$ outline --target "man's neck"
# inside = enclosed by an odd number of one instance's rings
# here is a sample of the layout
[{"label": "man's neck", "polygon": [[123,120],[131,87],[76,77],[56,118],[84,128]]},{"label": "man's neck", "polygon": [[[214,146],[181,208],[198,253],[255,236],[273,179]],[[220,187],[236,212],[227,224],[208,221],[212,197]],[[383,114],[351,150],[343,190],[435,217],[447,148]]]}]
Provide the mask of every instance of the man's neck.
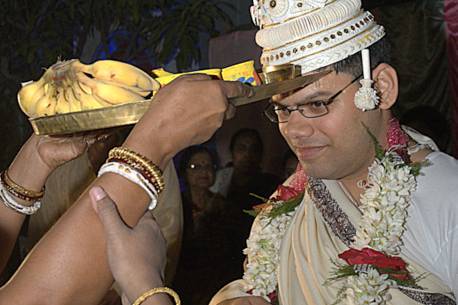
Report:
[{"label": "man's neck", "polygon": [[364,186],[366,182],[367,176],[367,169],[365,172],[355,176],[348,177],[338,180],[338,181],[342,186],[350,198],[349,199],[357,206],[361,205],[360,204],[360,197],[364,190]]},{"label": "man's neck", "polygon": [[[364,185],[367,181],[368,169],[359,174],[346,177],[337,181],[344,187],[347,194],[353,202],[357,205],[361,204],[359,202],[361,195],[364,191]],[[410,156],[411,162],[415,163],[419,162],[423,162],[428,154],[429,154],[433,151],[428,148],[424,148],[415,153]],[[409,145],[416,144],[412,139]]]}]

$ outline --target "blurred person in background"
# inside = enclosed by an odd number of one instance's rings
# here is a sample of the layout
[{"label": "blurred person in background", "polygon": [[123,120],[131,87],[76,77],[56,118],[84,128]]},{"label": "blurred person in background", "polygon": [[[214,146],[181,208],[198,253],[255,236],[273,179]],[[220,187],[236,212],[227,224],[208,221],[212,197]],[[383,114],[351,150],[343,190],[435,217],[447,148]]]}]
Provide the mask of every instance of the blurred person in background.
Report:
[{"label": "blurred person in background", "polygon": [[184,304],[203,305],[208,303],[213,295],[229,280],[241,276],[240,259],[241,249],[234,248],[234,240],[238,238],[235,233],[233,208],[222,195],[209,190],[215,179],[215,173],[217,166],[216,157],[210,150],[203,146],[194,146],[183,151],[178,172],[184,181],[184,189],[182,196],[184,217],[183,242],[175,280],[174,287],[182,299]]},{"label": "blurred person in background", "polygon": [[450,143],[451,135],[451,129],[446,117],[441,114],[437,109],[431,106],[424,105],[412,108],[404,113],[400,119],[400,123],[408,126],[416,130],[426,136],[432,139],[441,151],[447,152]]}]

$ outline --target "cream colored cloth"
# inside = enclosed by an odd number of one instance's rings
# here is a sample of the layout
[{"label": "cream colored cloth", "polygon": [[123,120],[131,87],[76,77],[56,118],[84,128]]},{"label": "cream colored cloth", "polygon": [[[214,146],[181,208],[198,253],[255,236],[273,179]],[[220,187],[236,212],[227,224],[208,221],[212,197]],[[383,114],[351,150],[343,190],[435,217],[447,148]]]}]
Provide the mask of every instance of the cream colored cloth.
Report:
[{"label": "cream colored cloth", "polygon": [[[322,284],[329,278],[333,266],[331,260],[335,260],[338,254],[349,249],[334,233],[308,195],[306,196],[289,229],[283,242],[280,254],[281,258],[280,273],[278,277],[281,304],[333,304],[336,300],[336,295],[342,283],[337,281],[328,286]],[[333,198],[338,202],[340,207],[347,216],[352,224],[357,228],[362,214],[348,199],[338,184],[334,181],[326,181],[325,183]],[[429,292],[451,295],[451,290],[434,275],[421,267],[421,266],[405,257],[403,257],[415,271],[416,275],[424,274],[428,275],[418,283]],[[420,304],[396,289],[390,289],[393,299],[387,304]]]},{"label": "cream colored cloth", "polygon": [[[331,260],[336,260],[339,253],[348,249],[347,245],[337,236],[307,192],[282,242],[280,253],[280,262],[278,278],[280,303],[284,305],[308,304],[312,305],[328,305],[334,303],[341,283],[335,282],[331,285],[323,285],[331,274],[332,264]],[[410,290],[411,294],[419,300],[423,298],[423,302],[418,302],[396,289],[390,289],[393,299],[387,304],[454,304],[451,289],[441,281],[438,277],[404,255],[404,249],[401,255],[415,271],[415,275],[426,274],[425,278],[419,282],[419,285],[435,295],[430,295]],[[338,215],[334,212],[340,209],[348,216],[347,220],[357,229],[361,215],[360,211],[352,204],[336,181],[325,181],[323,185],[327,185],[320,193],[319,199],[324,195],[331,195],[337,204],[331,206],[331,212],[329,219],[337,219]],[[219,291],[209,304],[215,305],[224,300],[236,297],[247,296],[243,289],[243,280],[239,280],[229,284]],[[414,227],[409,219],[407,226],[410,236],[417,237],[424,228],[420,227]],[[410,208],[414,209],[418,208],[414,200]],[[441,301],[430,302],[438,297],[442,297]],[[422,247],[426,251],[429,245],[424,243]],[[436,293],[447,294],[450,298],[439,295]],[[425,301],[425,297],[430,297],[429,301]],[[254,226],[259,225],[256,220]]]},{"label": "cream colored cloth", "polygon": [[[28,236],[25,243],[25,247],[30,250],[38,241],[78,198],[83,191],[89,186],[96,177],[88,159],[87,154],[83,155],[67,163],[56,169],[48,179],[46,185],[46,190],[40,210],[30,218],[28,230]],[[181,244],[183,220],[183,216],[181,199],[178,180],[173,163],[172,161],[164,170],[165,189],[160,195],[158,204],[152,213],[161,228],[167,243],[167,255],[166,282],[170,283],[175,275]]]}]

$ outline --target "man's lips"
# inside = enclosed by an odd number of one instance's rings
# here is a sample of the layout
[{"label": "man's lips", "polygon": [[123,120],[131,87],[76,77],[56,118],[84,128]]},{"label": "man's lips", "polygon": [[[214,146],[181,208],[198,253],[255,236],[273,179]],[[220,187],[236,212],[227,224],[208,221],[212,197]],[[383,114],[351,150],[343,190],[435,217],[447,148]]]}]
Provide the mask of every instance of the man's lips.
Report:
[{"label": "man's lips", "polygon": [[326,147],[327,146],[308,146],[306,147],[295,147],[295,151],[297,155],[298,159],[303,161],[313,159],[320,155],[322,152]]}]

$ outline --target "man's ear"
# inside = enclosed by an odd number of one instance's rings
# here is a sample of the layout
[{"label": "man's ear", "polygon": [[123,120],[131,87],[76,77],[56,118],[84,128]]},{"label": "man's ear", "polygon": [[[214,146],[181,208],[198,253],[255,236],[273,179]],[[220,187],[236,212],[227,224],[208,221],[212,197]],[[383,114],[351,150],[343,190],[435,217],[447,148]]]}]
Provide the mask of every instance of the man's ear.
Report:
[{"label": "man's ear", "polygon": [[391,108],[396,101],[398,96],[399,89],[398,84],[398,78],[396,70],[391,66],[385,63],[380,63],[372,72],[372,77],[375,83],[375,87],[377,91],[378,95],[380,99],[379,109],[387,110]]}]

